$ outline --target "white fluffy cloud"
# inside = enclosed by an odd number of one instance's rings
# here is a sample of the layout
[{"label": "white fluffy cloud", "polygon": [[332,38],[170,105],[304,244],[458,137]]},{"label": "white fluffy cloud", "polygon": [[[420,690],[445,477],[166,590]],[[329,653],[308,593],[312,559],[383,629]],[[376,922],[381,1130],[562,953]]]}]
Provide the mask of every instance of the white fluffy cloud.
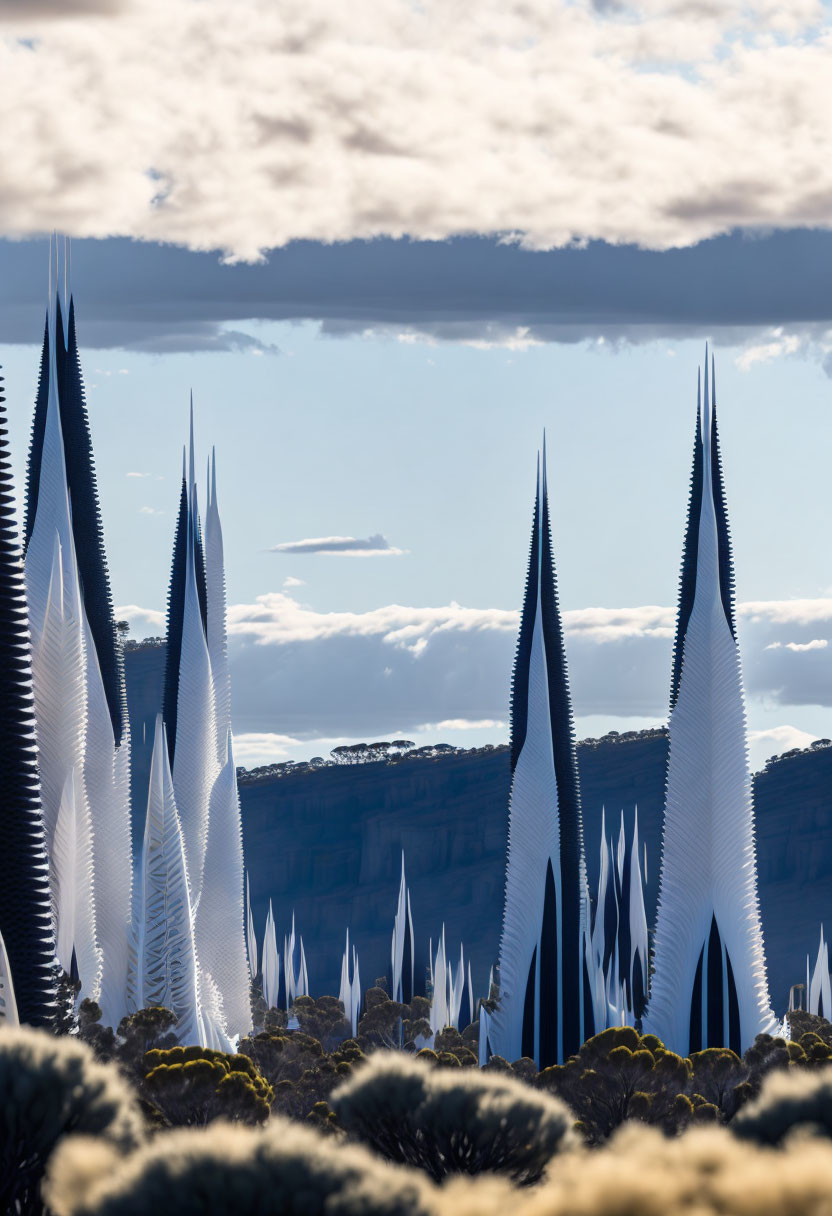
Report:
[{"label": "white fluffy cloud", "polygon": [[815,741],[817,736],[793,726],[785,724],[766,729],[749,731],[748,738],[750,756],[753,769],[761,767],[768,758],[796,748],[805,748]]},{"label": "white fluffy cloud", "polygon": [[636,4],[557,0],[483,0],[474,7],[440,0],[356,0],[348,5],[325,0],[130,0],[59,5],[5,1],[1,6],[0,76],[8,104],[0,130],[0,232],[16,236],[60,228],[72,235],[125,235],[215,249],[245,260],[299,237],[328,241],[384,235],[437,239],[470,232],[514,234],[536,249],[592,238],[662,247],[691,243],[732,227],[829,226],[832,191],[832,134],[828,123],[830,34],[821,0],[730,0],[715,5],[689,0],[641,0]]},{"label": "white fluffy cloud", "polygon": [[[520,613],[500,608],[470,608],[454,603],[437,607],[385,606],[363,612],[321,612],[281,591],[229,609],[229,630],[236,729],[254,742],[246,758],[276,754],[298,740],[385,737],[391,733],[504,730],[510,697],[510,676]],[[660,721],[666,717],[675,609],[650,605],[624,609],[586,608],[563,613],[575,716]],[[738,610],[744,678],[751,705],[766,707],[765,721],[777,707],[821,707],[807,711],[819,734],[828,734],[826,707],[832,709],[832,598],[744,602]],[[117,613],[130,620],[135,634],[163,632],[163,615],[128,606]],[[784,740],[760,736],[754,747],[755,759],[772,753]]]},{"label": "white fluffy cloud", "polygon": [[515,633],[519,622],[519,612],[499,609],[468,609],[455,603],[439,608],[415,608],[393,605],[362,612],[319,612],[282,593],[268,593],[257,598],[255,604],[232,606],[229,610],[229,633],[262,644],[285,644],[343,637],[374,637],[389,645],[419,653],[436,634],[452,632],[500,631]]}]

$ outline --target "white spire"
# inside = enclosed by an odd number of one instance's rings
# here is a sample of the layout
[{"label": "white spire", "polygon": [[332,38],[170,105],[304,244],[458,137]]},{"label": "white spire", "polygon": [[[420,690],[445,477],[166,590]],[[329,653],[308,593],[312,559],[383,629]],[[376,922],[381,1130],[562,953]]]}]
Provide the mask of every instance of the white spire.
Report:
[{"label": "white spire", "polygon": [[225,762],[216,779],[210,798],[206,847],[200,898],[195,917],[196,944],[201,966],[210,975],[219,995],[226,1033],[232,1038],[247,1035],[251,1029],[250,974],[246,955],[242,835],[239,799],[231,735],[227,732]]},{"label": "white spire", "polygon": [[[406,884],[404,851],[402,850],[402,864],[397,909],[394,922],[391,955],[392,1000],[402,1002],[405,989],[411,997],[413,992],[414,962],[412,918],[410,904],[410,894]],[[410,956],[407,960],[408,974],[404,974],[406,956]]]},{"label": "white spire", "polygon": [[279,994],[280,960],[277,947],[275,926],[271,899],[267,915],[264,937],[262,957],[262,984],[264,1001],[268,1009],[277,1008],[278,1004]]},{"label": "white spire", "polygon": [[290,934],[288,938],[284,937],[284,977],[286,1004],[287,1013],[290,1009],[297,993],[297,979],[294,962],[296,946],[295,921],[295,915],[293,910]]},{"label": "white spire", "polygon": [[4,1027],[13,1028],[19,1026],[19,1020],[12,975],[6,948],[1,933],[0,936],[0,1031]]},{"label": "white spire", "polygon": [[829,1020],[832,1009],[832,994],[830,990],[830,983],[828,947],[824,937],[823,927],[821,924],[819,948],[808,994],[807,1010],[812,1014]]},{"label": "white spire", "polygon": [[[49,334],[49,384],[36,513],[24,566],[32,643],[32,671],[44,825],[52,891],[62,890],[62,908],[72,908],[74,945],[83,995],[98,1000],[101,993],[101,958],[95,934],[95,895],[92,884],[92,827],[83,774],[87,734],[87,661],[85,647],[85,621],[73,535],[57,386],[55,337],[56,317],[53,303]],[[54,844],[59,812],[69,779],[78,769],[81,775],[75,785],[76,842],[83,859],[76,867],[76,850],[55,855]],[[70,876],[62,868],[71,865],[77,887],[70,898]]]},{"label": "white spire", "polygon": [[212,456],[210,491],[205,523],[205,557],[207,600],[207,640],[213,683],[219,760],[223,763],[225,756],[225,741],[231,726],[231,697],[227,647],[226,604],[226,590],[223,537],[216,492],[216,458],[214,449]]},{"label": "white spire", "polygon": [[249,877],[246,873],[246,914],[247,944],[251,978],[255,979],[258,973],[258,947],[251,908]]},{"label": "white spire", "polygon": [[436,955],[433,965],[433,996],[430,1013],[430,1024],[432,1032],[436,1034],[449,1025],[448,972],[445,943],[445,927],[443,923],[442,930]]},{"label": "white spire", "polygon": [[353,949],[353,971],[350,996],[351,1006],[351,1025],[353,1037],[357,1033],[358,1025],[360,1019],[361,1003],[361,989],[358,954],[354,946]]},{"label": "white spire", "polygon": [[638,811],[636,806],[634,816],[634,825],[632,842],[629,902],[630,940],[631,953],[629,963],[630,992],[633,1000],[633,1009],[636,1016],[640,1016],[643,1010],[636,1007],[639,997],[636,987],[636,977],[640,975],[641,992],[646,999],[649,973],[648,967],[649,951],[648,929],[644,899],[643,884],[640,865],[640,854],[638,824]]},{"label": "white spire", "polygon": [[176,747],[174,755],[173,778],[181,821],[192,900],[196,908],[201,894],[211,795],[219,770],[217,758],[216,724],[211,666],[202,620],[194,557],[196,538],[196,487],[192,484],[192,506],[187,515],[186,576],[177,707]]},{"label": "white spire", "polygon": [[350,953],[349,934],[349,927],[346,928],[345,947],[342,959],[341,973],[338,999],[342,1003],[346,1020],[351,1022],[351,994],[349,972]]},{"label": "white spire", "polygon": [[[747,752],[744,699],[738,647],[733,631],[727,524],[721,499],[714,494],[721,477],[714,448],[711,385],[706,351],[704,385],[686,545],[669,732],[670,739],[653,981],[645,1027],[682,1056],[706,1046],[731,1046],[740,1053],[762,1032],[777,1033],[769,999],[757,892],[753,802]],[[706,966],[712,949],[721,952],[721,965]],[[708,973],[719,983],[719,994],[707,993]]]},{"label": "white spire", "polygon": [[193,934],[193,922],[182,835],[167,751],[167,740],[162,718],[159,714],[156,720],[143,848],[137,886],[136,999],[139,1007],[154,1005],[169,1008],[177,1017],[176,1033],[183,1043],[205,1045],[205,1035],[199,1003],[198,964]]}]

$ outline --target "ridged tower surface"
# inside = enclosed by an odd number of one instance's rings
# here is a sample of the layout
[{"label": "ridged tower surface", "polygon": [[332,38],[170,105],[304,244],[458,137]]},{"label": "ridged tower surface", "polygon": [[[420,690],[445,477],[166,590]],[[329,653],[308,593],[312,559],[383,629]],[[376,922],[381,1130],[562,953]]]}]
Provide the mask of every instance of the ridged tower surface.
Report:
[{"label": "ridged tower surface", "polygon": [[538,475],[527,580],[513,676],[511,716],[511,784],[505,898],[499,969],[500,1002],[489,1036],[492,1050],[510,1060],[526,1055],[535,1059],[542,1068],[576,1052],[592,1025],[584,952],[586,878],[574,730],[551,540],[544,445],[543,460]]},{"label": "ridged tower surface", "polygon": [[117,635],[105,548],[90,429],[77,338],[74,300],[70,297],[65,332],[60,295],[56,293],[53,317],[46,324],[27,473],[26,532],[27,560],[39,522],[53,526],[53,485],[43,486],[50,431],[48,426],[50,383],[56,391],[62,446],[63,477],[70,506],[72,544],[82,605],[81,621],[86,689],[86,718],[82,780],[76,775],[79,806],[87,804],[90,827],[96,932],[101,954],[100,1002],[104,1024],[116,1026],[126,1011],[127,943],[131,920],[132,866],[130,824],[130,746],[122,647]]},{"label": "ridged tower surface", "polygon": [[774,1031],[775,1021],[770,1005],[757,888],[753,802],[748,761],[743,686],[735,626],[733,572],[715,413],[706,353],[704,396],[698,399],[693,466],[671,684],[669,750],[653,978],[645,1028],[682,1056],[709,1046],[728,1046],[739,1053],[749,1046],[758,1033]]},{"label": "ridged tower surface", "polygon": [[57,1001],[54,935],[37,762],[28,619],[19,541],[17,533],[4,400],[0,378],[0,704],[4,726],[0,740],[0,850],[5,874],[0,889],[0,931],[6,948],[20,1021],[44,1028],[52,1026]]}]

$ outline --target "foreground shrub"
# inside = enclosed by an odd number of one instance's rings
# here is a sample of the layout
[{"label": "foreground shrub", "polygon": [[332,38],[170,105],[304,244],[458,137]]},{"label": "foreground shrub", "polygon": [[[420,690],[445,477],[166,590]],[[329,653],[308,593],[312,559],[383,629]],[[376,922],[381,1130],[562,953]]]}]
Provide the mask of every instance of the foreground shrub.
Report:
[{"label": "foreground shrub", "polygon": [[501,1173],[522,1184],[538,1180],[553,1155],[578,1142],[571,1129],[572,1115],[560,1101],[526,1087],[513,1078],[460,1068],[437,1068],[400,1053],[377,1053],[332,1095],[331,1105],[342,1127],[391,1161],[417,1166],[438,1181],[453,1173],[477,1174],[484,1171]]},{"label": "foreground shrub", "polygon": [[249,1216],[270,1213],[291,1216],[434,1216],[433,1188],[420,1175],[394,1169],[357,1146],[340,1145],[305,1128],[276,1119],[267,1128],[256,1130],[218,1125],[206,1130],[187,1129],[161,1135],[125,1160],[85,1139],[68,1142],[54,1161],[46,1191],[54,1216],[159,1216],[167,1212],[182,1216]]},{"label": "foreground shrub", "polygon": [[124,1151],[137,1146],[142,1134],[141,1117],[133,1095],[115,1069],[97,1062],[89,1048],[73,1039],[53,1037],[45,1032],[22,1028],[0,1032],[0,1210],[4,1213],[40,1213],[44,1210],[40,1194],[42,1176],[51,1155],[64,1136],[75,1132],[102,1137]]},{"label": "foreground shrub", "polygon": [[657,1129],[631,1124],[617,1132],[602,1149],[564,1154],[539,1188],[519,1193],[496,1183],[451,1181],[443,1193],[443,1216],[828,1216],[832,1207],[832,1148],[824,1142],[800,1142],[779,1153],[735,1140],[724,1128],[695,1129],[675,1138],[664,1137]]},{"label": "foreground shrub", "polygon": [[195,1046],[179,1047],[166,1050],[150,1050],[144,1057],[145,1075],[142,1088],[147,1099],[174,1125],[204,1125],[217,1119],[256,1124],[268,1119],[272,1094],[271,1088],[248,1057]]},{"label": "foreground shrub", "polygon": [[741,1111],[731,1125],[731,1129],[737,1137],[764,1145],[779,1145],[795,1128],[806,1127],[814,1134],[832,1139],[832,1071],[826,1069],[820,1072],[802,1070],[789,1073],[778,1073],[768,1078],[758,1098]]}]

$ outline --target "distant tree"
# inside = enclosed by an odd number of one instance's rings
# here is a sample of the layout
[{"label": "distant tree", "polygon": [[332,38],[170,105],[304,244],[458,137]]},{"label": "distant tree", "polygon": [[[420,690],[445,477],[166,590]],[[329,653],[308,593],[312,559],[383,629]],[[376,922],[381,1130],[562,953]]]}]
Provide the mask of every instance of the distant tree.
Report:
[{"label": "distant tree", "polygon": [[176,1016],[169,1010],[160,1006],[150,1006],[122,1019],[117,1030],[118,1041],[117,1058],[119,1065],[127,1075],[139,1081],[145,1076],[144,1055],[151,1049],[169,1049],[178,1045],[178,1040],[173,1030],[176,1024]]},{"label": "distant tree", "polygon": [[174,1125],[205,1125],[217,1119],[254,1124],[261,1123],[268,1118],[273,1095],[271,1087],[248,1056],[240,1054],[230,1054],[196,1046],[178,1047],[166,1050],[153,1049],[144,1058],[145,1074],[141,1088],[147,1099]]},{"label": "distant tree", "polygon": [[581,1130],[591,1144],[601,1143],[627,1119],[635,1118],[674,1133],[682,1129],[692,1118],[693,1105],[687,1096],[692,1068],[690,1061],[666,1050],[656,1036],[641,1036],[631,1026],[606,1030],[585,1042],[578,1053],[564,1065],[549,1067],[540,1073],[537,1084],[565,1101],[575,1113]]},{"label": "distant tree", "polygon": [[380,1049],[395,1049],[402,1046],[403,1022],[409,1018],[410,1010],[407,1005],[391,1000],[389,996],[381,987],[374,986],[366,990],[364,1001],[364,1013],[358,1024],[356,1037],[364,1052]]},{"label": "distant tree", "polygon": [[123,1152],[135,1148],[143,1136],[143,1124],[135,1097],[114,1068],[97,1062],[88,1046],[70,1037],[57,1038],[45,1032],[23,1028],[0,1031],[0,1211],[18,1216],[39,1216],[46,1211],[41,1195],[41,1182],[50,1157],[63,1138],[71,1133],[101,1137]]},{"label": "distant tree", "polygon": [[689,1084],[694,1096],[699,1096],[703,1102],[713,1106],[722,1122],[729,1121],[752,1094],[748,1080],[749,1070],[744,1061],[728,1048],[708,1048],[690,1056],[692,1071]]},{"label": "distant tree", "polygon": [[118,1045],[116,1037],[112,1028],[101,1025],[102,1012],[100,1006],[92,1000],[86,998],[81,1001],[78,1012],[78,1034],[80,1039],[88,1044],[98,1060],[105,1062],[113,1060],[116,1054]]},{"label": "distant tree", "polygon": [[336,998],[329,996],[315,998],[305,996],[294,999],[292,1013],[297,1017],[301,1031],[318,1040],[325,1051],[332,1051],[344,1040],[351,1037],[351,1027],[344,1014],[343,1004]]}]

